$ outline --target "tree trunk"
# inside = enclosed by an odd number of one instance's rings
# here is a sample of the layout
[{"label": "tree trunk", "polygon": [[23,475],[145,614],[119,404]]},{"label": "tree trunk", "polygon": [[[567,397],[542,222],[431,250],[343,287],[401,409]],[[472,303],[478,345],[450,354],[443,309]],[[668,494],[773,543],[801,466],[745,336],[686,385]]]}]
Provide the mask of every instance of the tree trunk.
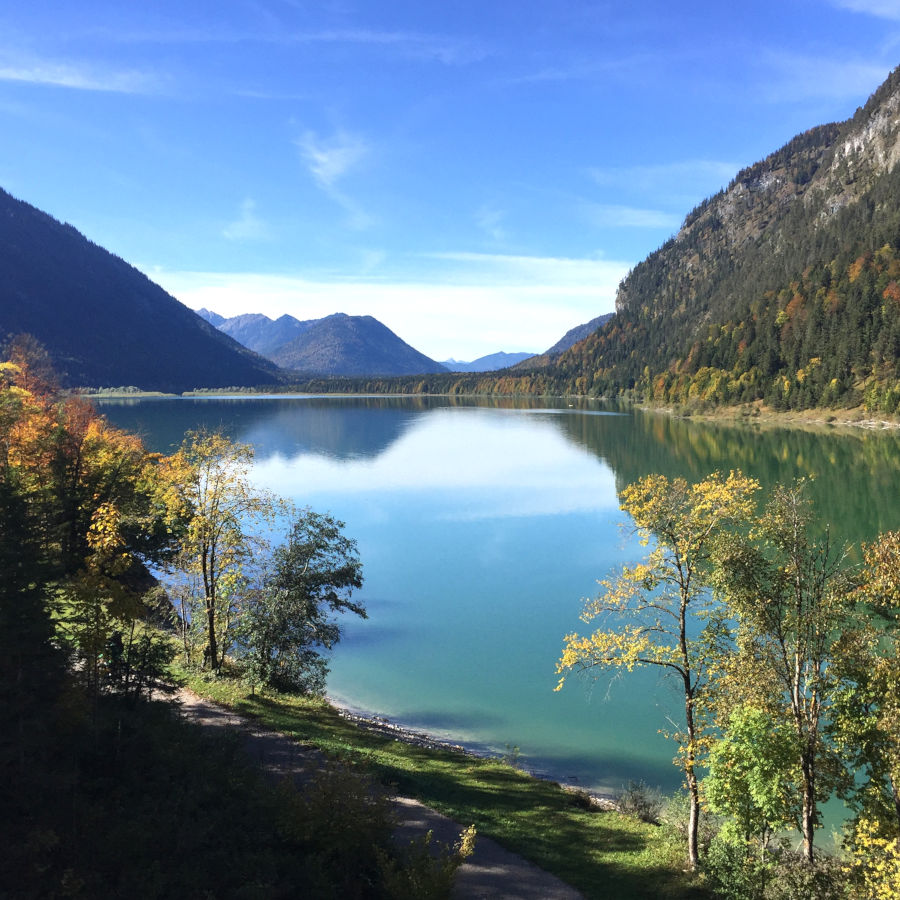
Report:
[{"label": "tree trunk", "polygon": [[814,862],[814,838],[816,815],[815,786],[815,779],[813,763],[808,757],[801,760],[801,768],[803,784],[803,796],[801,825],[803,840],[803,853],[809,863]]},{"label": "tree trunk", "polygon": [[214,573],[215,559],[214,550],[204,547],[201,554],[201,560],[207,618],[208,657],[210,668],[217,673],[219,668],[218,652],[215,627],[216,607],[216,598],[215,594],[216,584]]},{"label": "tree trunk", "polygon": [[699,831],[700,805],[698,782],[695,772],[695,752],[696,727],[694,722],[693,693],[689,672],[685,684],[686,701],[685,705],[687,737],[688,741],[684,767],[690,802],[689,817],[687,838],[688,842],[688,860],[691,870],[696,870],[699,865],[698,837]]},{"label": "tree trunk", "polygon": [[697,870],[699,862],[698,842],[700,807],[698,784],[692,766],[687,775],[687,781],[690,800],[688,831],[688,855],[689,865],[692,870]]},{"label": "tree trunk", "polygon": [[207,603],[208,639],[208,645],[209,663],[212,670],[218,673],[219,667],[218,652],[215,628],[215,611],[214,606],[208,598]]}]

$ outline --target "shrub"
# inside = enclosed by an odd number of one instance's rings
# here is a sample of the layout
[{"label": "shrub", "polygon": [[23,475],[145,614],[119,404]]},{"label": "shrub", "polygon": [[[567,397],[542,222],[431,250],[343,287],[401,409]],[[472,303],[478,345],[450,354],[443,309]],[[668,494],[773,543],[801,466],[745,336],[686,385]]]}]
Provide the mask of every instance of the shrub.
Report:
[{"label": "shrub", "polygon": [[633,816],[645,822],[652,824],[659,824],[660,816],[663,806],[663,799],[661,793],[658,789],[650,787],[642,780],[637,782],[633,780],[616,796],[617,805],[622,813]]}]

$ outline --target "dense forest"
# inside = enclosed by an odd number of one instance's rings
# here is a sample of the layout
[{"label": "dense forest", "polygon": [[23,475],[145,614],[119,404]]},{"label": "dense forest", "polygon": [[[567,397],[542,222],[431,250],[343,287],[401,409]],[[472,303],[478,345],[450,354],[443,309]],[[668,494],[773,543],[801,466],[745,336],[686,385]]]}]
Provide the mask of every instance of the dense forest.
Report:
[{"label": "dense forest", "polygon": [[614,396],[623,394],[670,404],[689,402],[723,404],[762,400],[774,409],[864,405],[872,411],[895,413],[900,402],[897,365],[900,348],[900,170],[896,166],[900,136],[900,72],[895,71],[854,117],[841,125],[824,125],[801,134],[765,160],[739,173],[728,187],[690,212],[678,234],[634,269],[620,286],[615,319],[563,355],[551,372],[537,378],[535,385],[554,392]]}]

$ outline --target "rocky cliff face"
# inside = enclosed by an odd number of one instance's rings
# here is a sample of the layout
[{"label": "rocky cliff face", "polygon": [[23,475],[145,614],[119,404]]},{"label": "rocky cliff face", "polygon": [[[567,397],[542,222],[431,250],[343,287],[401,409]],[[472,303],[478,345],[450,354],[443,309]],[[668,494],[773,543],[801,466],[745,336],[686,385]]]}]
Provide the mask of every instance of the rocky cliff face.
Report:
[{"label": "rocky cliff face", "polygon": [[[617,312],[643,307],[645,316],[655,308],[659,314],[690,313],[689,301],[703,293],[694,283],[707,279],[724,280],[746,255],[762,247],[770,254],[782,253],[829,225],[839,212],[863,200],[879,178],[891,174],[900,160],[900,72],[898,68],[851,120],[843,123],[822,125],[804,132],[764,160],[739,172],[729,186],[691,211],[677,235],[639,265],[624,282],[616,299]],[[663,295],[678,293],[678,304],[659,303]],[[648,285],[648,269],[654,273]]]}]

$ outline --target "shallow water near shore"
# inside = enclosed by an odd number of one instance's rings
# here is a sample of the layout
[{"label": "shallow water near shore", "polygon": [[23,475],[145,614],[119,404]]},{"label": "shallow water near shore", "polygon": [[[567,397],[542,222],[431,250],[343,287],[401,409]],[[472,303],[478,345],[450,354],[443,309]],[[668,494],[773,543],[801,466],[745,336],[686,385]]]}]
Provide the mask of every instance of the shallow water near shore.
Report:
[{"label": "shallow water near shore", "polygon": [[342,519],[358,544],[365,571],[364,599],[370,618],[344,620],[344,638],[334,654],[327,692],[345,706],[380,713],[398,724],[491,753],[518,755],[523,766],[554,778],[609,793],[633,779],[671,790],[679,784],[673,745],[660,734],[679,721],[678,689],[652,672],[635,672],[610,681],[571,680],[556,694],[555,665],[565,633],[587,628],[579,619],[581,599],[596,593],[596,580],[642,553],[618,507],[618,490],[651,471],[697,480],[715,469],[740,468],[766,485],[804,475],[815,475],[811,490],[821,517],[841,539],[858,542],[900,525],[900,438],[896,433],[822,433],[775,428],[760,432],[590,404],[452,400],[448,398],[254,397],[107,401],[97,404],[113,423],[141,433],[153,449],[172,450],[189,428],[218,427],[257,448],[254,476],[259,485]]}]

